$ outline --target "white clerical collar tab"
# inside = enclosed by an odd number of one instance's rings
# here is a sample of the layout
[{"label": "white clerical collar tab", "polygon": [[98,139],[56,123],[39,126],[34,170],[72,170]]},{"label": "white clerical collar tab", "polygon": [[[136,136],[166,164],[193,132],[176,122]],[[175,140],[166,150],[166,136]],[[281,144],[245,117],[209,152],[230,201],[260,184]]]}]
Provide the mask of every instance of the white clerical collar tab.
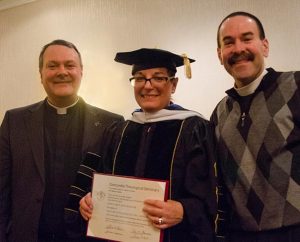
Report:
[{"label": "white clerical collar tab", "polygon": [[67,114],[67,109],[72,107],[76,105],[78,103],[79,99],[79,96],[76,101],[72,104],[66,107],[58,107],[50,103],[48,99],[47,100],[48,104],[52,107],[56,109],[58,115],[63,115]]},{"label": "white clerical collar tab", "polygon": [[257,88],[260,84],[263,78],[267,72],[265,69],[264,70],[258,78],[252,82],[247,85],[243,87],[239,88],[234,87],[237,92],[240,96],[247,96],[253,94],[256,90]]}]

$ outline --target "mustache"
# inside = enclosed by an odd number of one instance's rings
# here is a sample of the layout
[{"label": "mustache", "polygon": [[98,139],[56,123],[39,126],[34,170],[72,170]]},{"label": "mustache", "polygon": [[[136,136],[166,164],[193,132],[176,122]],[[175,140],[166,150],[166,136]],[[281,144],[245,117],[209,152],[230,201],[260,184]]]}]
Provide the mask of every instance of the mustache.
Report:
[{"label": "mustache", "polygon": [[237,62],[242,60],[253,61],[255,58],[254,54],[250,52],[243,52],[239,53],[235,53],[228,59],[228,63],[231,65],[235,64]]}]

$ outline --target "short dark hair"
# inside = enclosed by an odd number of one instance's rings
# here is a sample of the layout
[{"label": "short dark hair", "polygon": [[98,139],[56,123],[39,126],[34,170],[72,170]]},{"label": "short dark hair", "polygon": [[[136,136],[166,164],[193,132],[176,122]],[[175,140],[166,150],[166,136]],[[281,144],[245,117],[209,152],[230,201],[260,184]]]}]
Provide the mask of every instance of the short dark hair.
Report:
[{"label": "short dark hair", "polygon": [[44,53],[49,46],[55,45],[59,45],[66,46],[66,47],[74,49],[77,53],[79,57],[80,63],[81,67],[82,66],[82,62],[81,55],[76,46],[72,43],[65,40],[60,39],[56,39],[49,43],[44,46],[43,47],[40,53],[39,58],[39,68],[40,72],[43,66],[43,57]]},{"label": "short dark hair", "polygon": [[177,71],[167,69],[167,70],[169,77],[171,77],[175,76],[176,72]]},{"label": "short dark hair", "polygon": [[265,34],[263,26],[260,20],[255,16],[254,15],[247,12],[239,11],[238,11],[230,14],[223,19],[218,27],[217,36],[217,41],[218,47],[219,49],[221,45],[220,40],[220,30],[221,26],[225,21],[227,19],[231,17],[240,16],[245,16],[250,18],[254,20],[255,21],[259,31],[259,36],[261,40],[265,39]]}]

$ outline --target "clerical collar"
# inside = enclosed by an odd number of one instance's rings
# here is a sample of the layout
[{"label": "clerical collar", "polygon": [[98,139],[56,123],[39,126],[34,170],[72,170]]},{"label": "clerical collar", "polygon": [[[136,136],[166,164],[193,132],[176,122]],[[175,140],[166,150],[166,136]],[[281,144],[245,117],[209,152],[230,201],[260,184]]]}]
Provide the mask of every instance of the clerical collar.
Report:
[{"label": "clerical collar", "polygon": [[259,77],[247,85],[243,87],[239,88],[238,88],[234,86],[234,88],[239,95],[242,96],[247,96],[253,94],[261,82],[264,76],[267,72],[265,69],[264,70]]},{"label": "clerical collar", "polygon": [[66,107],[58,107],[49,102],[48,98],[47,101],[47,103],[52,107],[55,109],[56,109],[58,115],[62,115],[67,114],[67,109],[72,107],[76,105],[78,103],[79,99],[79,97],[77,97],[77,100],[72,104]]}]

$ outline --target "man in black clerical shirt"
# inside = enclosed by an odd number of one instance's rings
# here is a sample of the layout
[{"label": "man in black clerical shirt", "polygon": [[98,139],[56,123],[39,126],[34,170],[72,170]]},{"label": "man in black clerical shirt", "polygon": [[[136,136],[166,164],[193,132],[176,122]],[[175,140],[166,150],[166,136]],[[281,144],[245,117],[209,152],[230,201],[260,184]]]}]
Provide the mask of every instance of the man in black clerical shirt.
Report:
[{"label": "man in black clerical shirt", "polygon": [[92,151],[104,145],[104,130],[115,123],[123,120],[122,116],[97,108],[85,103],[77,94],[82,79],[82,63],[81,56],[76,46],[66,40],[55,40],[43,47],[39,57],[39,69],[42,83],[47,94],[47,98],[40,102],[28,106],[7,111],[1,126],[0,135],[0,242],[8,241],[23,242],[74,241],[66,236],[64,221],[64,210],[68,197],[70,186],[74,181],[79,166],[87,150]]}]

